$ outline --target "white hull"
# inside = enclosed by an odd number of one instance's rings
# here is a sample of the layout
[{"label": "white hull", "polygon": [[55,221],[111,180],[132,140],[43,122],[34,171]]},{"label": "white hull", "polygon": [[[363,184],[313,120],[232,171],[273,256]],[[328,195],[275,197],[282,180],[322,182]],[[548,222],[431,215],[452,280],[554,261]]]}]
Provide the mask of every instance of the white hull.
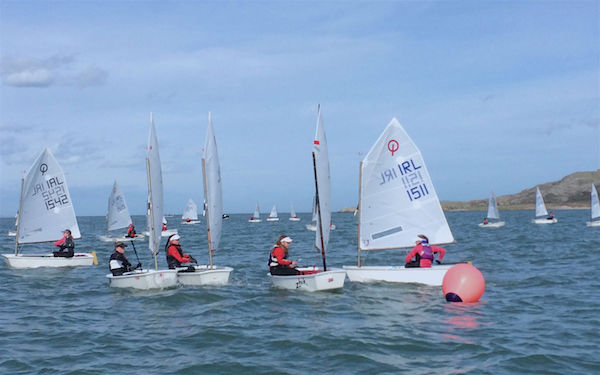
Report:
[{"label": "white hull", "polygon": [[177,286],[177,274],[176,270],[152,270],[144,269],[126,273],[120,276],[114,276],[111,274],[106,275],[110,283],[110,287],[119,288],[128,288],[144,290],[171,288]]},{"label": "white hull", "polygon": [[10,231],[8,231],[8,236],[12,236],[12,237],[16,236],[16,232]]},{"label": "white hull", "polygon": [[[316,224],[306,224],[305,226],[307,230],[311,231],[316,232]],[[337,227],[333,224],[330,225],[330,230],[335,230],[336,228]]]},{"label": "white hull", "polygon": [[[198,266],[195,266],[196,272],[178,272],[178,279],[181,284],[186,285],[225,285],[229,283],[231,273],[233,269],[229,267],[222,267],[214,266],[210,269],[208,265],[202,265]],[[184,270],[188,267],[181,267],[177,270]]]},{"label": "white hull", "polygon": [[534,219],[533,218],[532,223],[537,224],[551,224],[556,223],[559,221],[555,218],[553,219],[549,219],[543,218],[541,219]]},{"label": "white hull", "polygon": [[[273,285],[276,288],[292,290],[319,291],[338,289],[343,288],[346,275],[345,271],[341,269],[331,269],[325,272],[320,272],[308,275],[293,275],[285,276],[269,275]],[[310,267],[308,268],[298,268],[302,271],[320,270],[317,268]]]},{"label": "white hull", "polygon": [[100,240],[104,242],[110,242],[123,241],[121,242],[136,240],[142,240],[146,237],[145,236],[144,234],[135,234],[137,235],[133,238],[124,236],[107,236],[105,235],[99,236]]},{"label": "white hull", "polygon": [[277,217],[268,217],[266,220],[270,222],[279,221],[279,218]]},{"label": "white hull", "polygon": [[181,224],[186,225],[198,224],[202,223],[198,220],[192,220],[188,222],[186,221],[182,221]]},{"label": "white hull", "polygon": [[[168,237],[174,234],[177,234],[178,232],[178,230],[176,229],[169,229],[171,230],[162,231],[161,233],[161,237]],[[147,231],[146,231],[142,233],[144,234],[142,235],[149,236],[149,232]]]},{"label": "white hull", "polygon": [[55,257],[51,254],[20,254],[16,255],[12,254],[2,254],[10,267],[20,269],[46,267],[66,267],[89,266],[93,266],[95,257],[93,253],[75,253],[74,257],[69,258],[59,257]]},{"label": "white hull", "polygon": [[289,221],[297,221],[295,222],[301,221],[301,218],[295,217],[291,217],[290,216]]},{"label": "white hull", "polygon": [[478,224],[479,227],[486,228],[497,228],[505,226],[505,222],[504,221],[500,221],[498,222],[489,222],[486,224],[482,223]]},{"label": "white hull", "polygon": [[261,222],[263,221],[260,219],[249,219],[248,222],[256,223]]},{"label": "white hull", "polygon": [[354,266],[343,266],[351,282],[382,282],[380,281],[399,283],[416,283],[434,286],[441,286],[445,273],[454,265],[434,265],[430,268],[406,268],[403,266],[364,266],[360,267]]},{"label": "white hull", "polygon": [[600,220],[596,220],[598,221],[593,221],[587,222],[587,226],[590,227],[600,227]]}]

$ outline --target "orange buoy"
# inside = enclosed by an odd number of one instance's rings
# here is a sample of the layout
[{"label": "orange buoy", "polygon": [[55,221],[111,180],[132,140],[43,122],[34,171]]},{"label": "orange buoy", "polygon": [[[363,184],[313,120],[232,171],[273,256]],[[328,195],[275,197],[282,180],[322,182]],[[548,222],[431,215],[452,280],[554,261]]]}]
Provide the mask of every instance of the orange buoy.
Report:
[{"label": "orange buoy", "polygon": [[470,264],[464,263],[463,263],[452,266],[446,273],[442,282],[442,291],[445,297],[448,302],[477,302],[484,292],[485,288],[485,280],[482,274],[477,268]]}]

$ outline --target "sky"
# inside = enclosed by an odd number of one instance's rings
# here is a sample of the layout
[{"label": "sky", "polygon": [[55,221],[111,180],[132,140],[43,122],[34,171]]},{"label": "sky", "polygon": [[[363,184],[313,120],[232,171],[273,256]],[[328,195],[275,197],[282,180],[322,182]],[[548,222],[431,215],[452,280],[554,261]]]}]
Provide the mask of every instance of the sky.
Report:
[{"label": "sky", "polygon": [[166,212],[181,213],[188,199],[203,201],[201,159],[209,111],[212,116],[220,157],[225,212],[251,214],[257,201],[265,213],[274,205],[286,213],[292,203],[298,212],[310,212],[314,188],[311,154],[319,103],[329,147],[333,210],[357,204],[359,163],[392,118],[396,117],[421,150],[440,200],[486,199],[493,188],[496,195],[509,194],[577,172],[600,169],[600,1],[586,1],[254,1],[0,1],[0,216],[13,216],[18,208],[20,179],[44,147],[50,148],[65,172],[77,215],[105,215],[113,181],[118,181],[132,214],[144,214],[147,195],[145,157],[151,111],[158,135],[162,162]]}]

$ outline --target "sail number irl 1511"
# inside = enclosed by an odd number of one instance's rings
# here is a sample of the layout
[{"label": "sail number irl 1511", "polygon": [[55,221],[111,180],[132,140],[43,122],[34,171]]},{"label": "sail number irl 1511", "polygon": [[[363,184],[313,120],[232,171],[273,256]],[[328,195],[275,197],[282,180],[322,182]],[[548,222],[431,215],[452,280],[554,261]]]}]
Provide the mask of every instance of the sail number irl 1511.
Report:
[{"label": "sail number irl 1511", "polygon": [[399,178],[401,180],[410,201],[413,201],[424,197],[430,194],[429,190],[420,170],[423,166],[411,159],[398,164],[393,168],[387,169],[381,173],[381,180],[379,185],[383,185],[393,181],[395,182]]},{"label": "sail number irl 1511", "polygon": [[60,181],[58,177],[53,177],[43,183],[36,184],[34,188],[34,192],[32,196],[37,196],[35,195],[41,194],[42,198],[43,199],[47,210],[51,210],[60,206],[69,204],[69,199],[66,193],[66,190],[64,186],[64,181]]}]

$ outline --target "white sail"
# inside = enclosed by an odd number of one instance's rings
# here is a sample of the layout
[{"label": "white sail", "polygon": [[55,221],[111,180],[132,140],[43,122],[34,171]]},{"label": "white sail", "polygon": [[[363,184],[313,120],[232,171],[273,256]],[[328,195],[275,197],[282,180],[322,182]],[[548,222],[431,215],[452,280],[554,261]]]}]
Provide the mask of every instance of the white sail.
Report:
[{"label": "white sail", "polygon": [[158,252],[161,238],[163,216],[163,188],[162,173],[158,142],[153,119],[151,114],[146,160],[147,164],[148,194],[149,210],[149,248],[155,257]]},{"label": "white sail", "polygon": [[272,209],[268,217],[271,218],[277,218],[278,216],[278,214],[276,206],[274,205],[272,208]]},{"label": "white sail", "polygon": [[414,246],[418,234],[425,234],[432,244],[453,243],[454,239],[442,209],[431,179],[420,151],[398,121],[394,117],[361,163],[361,171],[359,201],[359,250],[375,250]]},{"label": "white sail", "polygon": [[72,234],[73,238],[80,238],[81,236],[64,173],[49,149],[45,148],[37,158],[29,170],[24,180],[19,213],[18,231],[16,241],[21,244],[53,241],[59,239],[64,229],[70,229]]},{"label": "white sail", "polygon": [[594,184],[592,184],[591,197],[591,220],[595,220],[600,218],[600,205],[598,195],[598,193]]},{"label": "white sail", "polygon": [[[320,250],[326,249],[329,241],[331,218],[331,206],[330,202],[331,198],[330,187],[330,174],[327,142],[321,116],[321,111],[319,105],[315,137],[313,144],[313,152],[315,159],[315,175],[317,186],[317,218],[320,218],[321,225],[319,225],[319,220],[317,219],[316,233],[315,238],[315,247]],[[322,240],[323,248],[321,245]]]},{"label": "white sail", "polygon": [[313,196],[312,214],[311,223],[312,223],[316,225],[318,218],[316,210],[316,196]]},{"label": "white sail", "polygon": [[209,234],[210,244],[213,250],[218,249],[221,236],[223,213],[221,179],[220,166],[216,141],[211,118],[209,112],[209,122],[207,130],[204,151],[204,164],[203,162],[205,181],[205,197],[207,204],[207,230]]},{"label": "white sail", "polygon": [[290,217],[294,218],[297,217],[293,204],[292,203],[290,210]]},{"label": "white sail", "polygon": [[189,199],[184,210],[182,217],[183,221],[188,219],[193,220],[198,220],[198,210],[197,206],[193,200]]},{"label": "white sail", "polygon": [[113,187],[112,192],[109,198],[108,203],[107,226],[107,231],[110,231],[127,227],[132,222],[124,196],[120,190],[115,180]]},{"label": "white sail", "polygon": [[487,218],[490,219],[500,219],[499,212],[495,195],[494,194],[492,190],[491,195],[488,204],[488,209]]},{"label": "white sail", "polygon": [[536,187],[536,218],[544,217],[548,216],[548,212],[545,205],[542,195],[538,187]]},{"label": "white sail", "polygon": [[259,206],[257,202],[253,215],[254,220],[255,219],[259,219],[260,217]]}]

